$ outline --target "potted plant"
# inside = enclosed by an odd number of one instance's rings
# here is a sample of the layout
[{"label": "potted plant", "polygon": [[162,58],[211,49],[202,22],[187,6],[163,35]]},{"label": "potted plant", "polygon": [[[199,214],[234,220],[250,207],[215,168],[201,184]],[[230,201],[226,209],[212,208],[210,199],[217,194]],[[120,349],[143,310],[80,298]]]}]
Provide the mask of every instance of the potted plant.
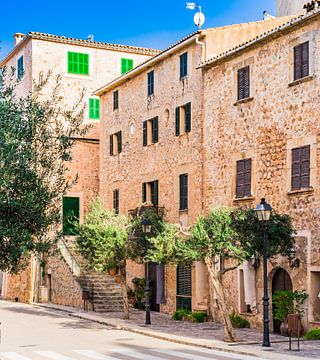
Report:
[{"label": "potted plant", "polygon": [[[292,314],[296,314],[303,315],[304,311],[302,308],[303,303],[307,299],[308,295],[305,290],[301,291],[276,291],[273,296],[274,312],[274,318],[281,321],[280,332],[282,336],[288,336],[288,315]],[[300,323],[300,327],[302,330],[302,326]]]}]

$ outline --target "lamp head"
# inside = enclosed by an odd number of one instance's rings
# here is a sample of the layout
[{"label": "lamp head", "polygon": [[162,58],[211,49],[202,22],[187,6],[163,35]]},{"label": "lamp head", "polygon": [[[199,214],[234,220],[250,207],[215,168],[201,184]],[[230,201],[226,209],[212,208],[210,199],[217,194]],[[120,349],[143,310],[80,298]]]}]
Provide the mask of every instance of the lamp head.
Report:
[{"label": "lamp head", "polygon": [[270,220],[272,209],[271,205],[267,204],[265,198],[262,198],[260,204],[256,207],[255,211],[257,215],[259,221],[264,221],[266,222]]}]

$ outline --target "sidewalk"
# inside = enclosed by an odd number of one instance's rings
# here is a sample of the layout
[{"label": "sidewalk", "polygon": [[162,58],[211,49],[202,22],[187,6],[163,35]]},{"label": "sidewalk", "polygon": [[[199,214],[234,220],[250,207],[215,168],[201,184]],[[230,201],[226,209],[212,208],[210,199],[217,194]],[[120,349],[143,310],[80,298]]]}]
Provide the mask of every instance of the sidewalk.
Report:
[{"label": "sidewalk", "polygon": [[[106,313],[99,313],[53,304],[42,304],[34,303],[33,305],[66,312],[73,317],[96,322],[102,324],[114,327],[120,330],[125,330],[160,339],[183,344],[196,346],[247,355],[257,356],[259,358],[278,360],[290,360],[315,359],[320,359],[320,341],[304,341],[300,343],[301,352],[288,351],[288,339],[275,334],[270,334],[271,348],[261,348],[262,332],[256,329],[236,329],[236,334],[240,342],[230,344],[222,341],[223,337],[223,327],[219,324],[210,322],[202,323],[196,323],[177,321],[172,320],[170,316],[164,314],[152,312],[151,317],[152,326],[148,326],[144,325],[144,312],[136,310],[132,310],[130,316],[130,320],[122,320],[123,313],[116,312]],[[294,350],[297,345],[295,341],[293,345]]]}]

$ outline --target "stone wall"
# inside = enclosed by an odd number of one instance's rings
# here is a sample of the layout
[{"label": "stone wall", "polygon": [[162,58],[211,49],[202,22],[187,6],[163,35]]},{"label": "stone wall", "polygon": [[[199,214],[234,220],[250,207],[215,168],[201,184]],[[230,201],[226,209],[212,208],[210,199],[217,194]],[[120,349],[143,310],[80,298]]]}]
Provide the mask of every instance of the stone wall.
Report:
[{"label": "stone wall", "polygon": [[29,303],[33,301],[32,296],[32,262],[30,262],[29,266],[23,271],[16,275],[10,274],[4,274],[5,278],[6,276],[5,283],[6,281],[4,297],[8,300],[16,301],[16,297],[19,302]]},{"label": "stone wall", "polygon": [[[299,268],[291,267],[287,259],[278,257],[269,262],[268,268],[269,278],[269,295],[271,292],[273,275],[280,266],[290,274],[294,290],[306,289],[310,295],[315,284],[310,281],[312,271],[319,272],[319,235],[318,220],[320,207],[319,174],[320,149],[318,138],[320,132],[318,111],[320,90],[319,75],[320,69],[319,54],[320,44],[318,20],[314,20],[281,36],[250,48],[223,62],[204,71],[205,113],[204,127],[205,169],[204,197],[206,210],[219,205],[255,207],[264,196],[277,212],[290,214],[297,232],[297,257],[300,261]],[[293,148],[305,145],[311,145],[311,188],[301,191],[291,191],[291,152]],[[310,41],[310,76],[301,81],[293,82],[293,46],[306,40]],[[251,196],[244,199],[235,199],[236,160],[252,158]],[[237,102],[236,81],[237,69],[250,64],[251,98],[244,102]],[[237,270],[225,276],[224,286],[228,295],[228,305],[239,312],[239,287]],[[256,274],[258,309],[260,314],[257,316],[247,315],[254,326],[261,326],[262,270],[260,265]],[[310,320],[310,310],[307,305],[304,320]],[[317,301],[315,292],[312,302],[313,306]]]}]

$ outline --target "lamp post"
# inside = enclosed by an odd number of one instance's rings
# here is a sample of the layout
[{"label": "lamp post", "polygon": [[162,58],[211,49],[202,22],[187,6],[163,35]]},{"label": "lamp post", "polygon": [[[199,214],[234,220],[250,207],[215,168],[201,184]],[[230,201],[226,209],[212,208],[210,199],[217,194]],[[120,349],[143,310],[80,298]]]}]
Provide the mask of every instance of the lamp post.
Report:
[{"label": "lamp post", "polygon": [[264,285],[263,306],[263,340],[262,347],[270,347],[269,328],[269,312],[268,314],[269,303],[268,291],[267,276],[267,228],[271,213],[272,209],[270,205],[266,203],[266,199],[262,198],[260,203],[255,209],[258,219],[262,223],[263,229],[263,281]]},{"label": "lamp post", "polygon": [[[145,325],[151,325],[150,310],[150,292],[151,294],[149,275],[149,262],[147,262],[146,265],[146,276],[145,293],[145,297],[146,301],[145,308],[146,312],[145,317]],[[148,219],[144,218],[141,222],[142,230],[145,235],[145,236],[151,232],[152,227],[150,222]]]}]

